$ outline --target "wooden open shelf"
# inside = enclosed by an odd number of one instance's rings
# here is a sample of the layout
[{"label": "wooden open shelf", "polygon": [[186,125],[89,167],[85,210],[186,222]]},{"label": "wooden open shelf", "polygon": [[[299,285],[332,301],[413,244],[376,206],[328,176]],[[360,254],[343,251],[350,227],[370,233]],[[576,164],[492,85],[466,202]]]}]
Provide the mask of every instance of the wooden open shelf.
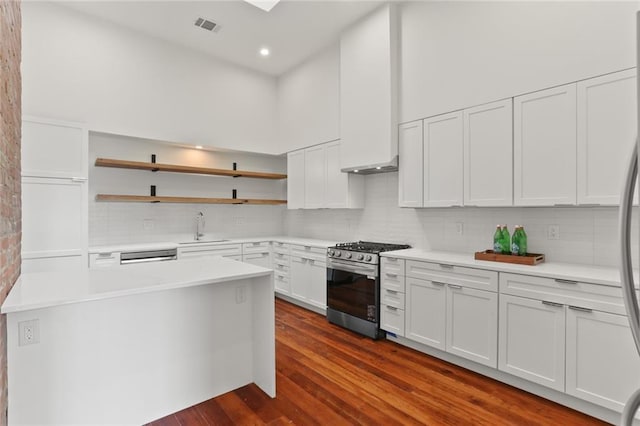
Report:
[{"label": "wooden open shelf", "polygon": [[276,205],[287,204],[286,200],[265,199],[221,198],[189,197],[155,196],[122,195],[108,194],[96,194],[96,201],[125,202],[137,202],[160,203],[186,203],[209,204],[240,204],[263,205]]},{"label": "wooden open shelf", "polygon": [[95,162],[95,166],[102,167],[156,171],[210,175],[237,177],[244,177],[266,179],[278,180],[287,178],[287,174],[269,173],[248,171],[220,169],[190,166],[156,163],[131,161],[102,158],[97,158]]}]

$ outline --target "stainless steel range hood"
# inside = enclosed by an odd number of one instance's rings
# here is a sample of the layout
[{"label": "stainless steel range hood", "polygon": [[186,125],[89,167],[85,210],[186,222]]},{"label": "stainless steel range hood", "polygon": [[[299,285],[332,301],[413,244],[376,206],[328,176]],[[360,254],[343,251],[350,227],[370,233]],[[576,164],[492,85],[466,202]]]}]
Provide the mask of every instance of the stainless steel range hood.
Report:
[{"label": "stainless steel range hood", "polygon": [[341,169],[342,172],[362,174],[363,175],[375,174],[379,173],[394,172],[398,170],[398,157],[397,155],[389,162],[381,163],[366,165],[359,167],[353,167],[345,168]]}]

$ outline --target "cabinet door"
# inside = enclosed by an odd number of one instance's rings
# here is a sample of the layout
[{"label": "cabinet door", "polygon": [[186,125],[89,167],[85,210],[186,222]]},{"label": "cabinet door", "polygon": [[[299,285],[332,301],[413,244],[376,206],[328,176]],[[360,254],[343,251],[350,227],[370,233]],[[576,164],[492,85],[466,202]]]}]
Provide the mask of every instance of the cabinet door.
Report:
[{"label": "cabinet door", "polygon": [[626,316],[594,311],[593,312],[577,310],[571,308],[567,309],[567,344],[566,361],[567,375],[566,392],[574,396],[611,409],[620,412],[631,394],[640,387],[640,361],[633,340]]},{"label": "cabinet door", "polygon": [[[80,259],[78,263],[71,259],[65,259],[67,265],[82,265],[84,269],[88,267],[87,250],[88,246],[87,203],[87,190],[85,181],[78,182],[70,179],[49,179],[24,177],[22,181],[22,256],[26,264],[28,259],[40,258],[73,257]],[[47,264],[52,265],[56,262],[46,262],[36,269],[40,269]]]},{"label": "cabinet door", "polygon": [[399,207],[423,207],[423,122],[421,120],[399,125]]},{"label": "cabinet door", "polygon": [[24,117],[22,123],[22,137],[21,150],[22,176],[68,178],[86,178],[88,169],[87,158],[88,147],[86,130],[81,124],[60,122],[51,120],[28,117]]},{"label": "cabinet door", "polygon": [[287,209],[299,209],[304,208],[305,196],[305,154],[303,149],[299,151],[289,152],[287,155]]},{"label": "cabinet door", "polygon": [[514,204],[522,206],[535,206],[572,205],[576,203],[576,84],[570,84],[514,98]]},{"label": "cabinet door", "polygon": [[563,305],[546,303],[540,300],[530,299],[510,295],[500,294],[499,351],[498,369],[525,379],[563,392],[565,387],[565,309]]},{"label": "cabinet door", "polygon": [[309,286],[308,259],[295,256],[292,256],[290,262],[291,262],[290,271],[290,280],[291,296],[301,300],[306,301],[309,294]]},{"label": "cabinet door", "polygon": [[636,70],[632,69],[583,81],[577,83],[577,176],[578,204],[602,204],[619,205],[621,185],[626,163],[636,138],[637,129],[636,100]]},{"label": "cabinet door", "polygon": [[305,149],[305,171],[304,178],[305,208],[320,208],[325,207],[326,180],[325,145],[320,145]]},{"label": "cabinet door", "polygon": [[446,351],[493,368],[497,368],[498,300],[497,293],[447,284],[447,294]]},{"label": "cabinet door", "polygon": [[405,337],[412,340],[443,350],[445,350],[445,325],[446,291],[445,284],[411,278],[406,278],[406,284]]},{"label": "cabinet door", "polygon": [[327,291],[326,263],[316,260],[309,259],[307,263],[308,272],[307,272],[309,284],[308,295],[308,302],[322,309],[326,309]]},{"label": "cabinet door", "polygon": [[508,99],[464,110],[464,204],[479,206],[509,206],[513,204],[513,132],[512,99]]},{"label": "cabinet door", "polygon": [[423,176],[423,207],[436,207],[459,206],[463,205],[463,136],[462,111],[452,113],[424,119]]}]

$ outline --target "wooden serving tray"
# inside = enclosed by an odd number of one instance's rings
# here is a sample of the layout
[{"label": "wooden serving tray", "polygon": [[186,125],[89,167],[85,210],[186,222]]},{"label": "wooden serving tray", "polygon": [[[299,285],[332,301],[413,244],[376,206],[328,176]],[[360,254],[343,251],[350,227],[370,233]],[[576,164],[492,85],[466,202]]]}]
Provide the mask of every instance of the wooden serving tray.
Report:
[{"label": "wooden serving tray", "polygon": [[486,251],[476,252],[474,257],[476,260],[480,260],[500,262],[533,266],[545,261],[545,254],[528,253],[523,256],[519,256],[507,254],[498,254],[491,250],[484,250]]}]

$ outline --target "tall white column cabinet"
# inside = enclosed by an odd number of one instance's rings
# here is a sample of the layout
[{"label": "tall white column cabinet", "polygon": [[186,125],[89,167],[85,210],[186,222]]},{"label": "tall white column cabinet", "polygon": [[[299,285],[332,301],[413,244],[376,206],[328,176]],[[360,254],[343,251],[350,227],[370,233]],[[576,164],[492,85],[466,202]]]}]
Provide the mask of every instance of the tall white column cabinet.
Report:
[{"label": "tall white column cabinet", "polygon": [[88,132],[82,124],[31,117],[23,117],[22,132],[22,272],[29,272],[88,268],[88,191],[87,187],[88,165]]},{"label": "tall white column cabinet", "polygon": [[520,206],[534,206],[575,205],[576,198],[576,84],[574,83],[521,96],[514,98],[514,204]]},{"label": "tall white column cabinet", "polygon": [[326,197],[327,187],[326,182],[327,178],[326,157],[326,149],[325,145],[317,145],[304,150],[304,189],[305,196],[304,204],[305,208],[320,208],[325,206],[326,202]]},{"label": "tall white column cabinet", "polygon": [[399,152],[399,207],[423,207],[423,121],[419,120],[412,122],[403,124],[399,126],[399,142],[398,146]]},{"label": "tall white column cabinet", "polygon": [[300,209],[305,207],[305,150],[297,150],[299,151],[288,152],[287,157],[287,209]]}]

